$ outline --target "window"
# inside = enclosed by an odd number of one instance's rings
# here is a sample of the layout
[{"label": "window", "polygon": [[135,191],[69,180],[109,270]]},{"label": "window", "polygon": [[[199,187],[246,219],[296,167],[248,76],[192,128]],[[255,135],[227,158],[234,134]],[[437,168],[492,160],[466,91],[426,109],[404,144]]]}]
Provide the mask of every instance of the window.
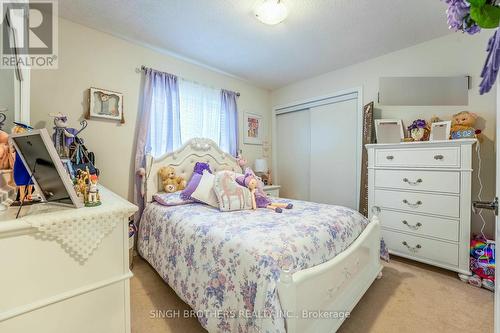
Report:
[{"label": "window", "polygon": [[195,137],[202,137],[211,139],[220,146],[221,140],[221,97],[220,89],[211,88],[197,83],[181,79],[179,82],[180,112],[180,132],[181,142],[184,143]]}]

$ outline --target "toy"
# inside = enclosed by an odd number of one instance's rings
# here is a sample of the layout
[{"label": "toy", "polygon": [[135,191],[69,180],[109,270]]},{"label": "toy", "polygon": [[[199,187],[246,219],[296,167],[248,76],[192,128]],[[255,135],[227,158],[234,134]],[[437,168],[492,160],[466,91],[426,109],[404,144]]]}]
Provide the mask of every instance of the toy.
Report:
[{"label": "toy", "polygon": [[247,164],[247,160],[242,156],[242,151],[241,149],[237,156],[237,161],[238,165],[242,168]]},{"label": "toy", "polygon": [[0,113],[0,170],[8,170],[13,168],[13,158],[10,152],[9,140],[9,134],[2,130],[6,116],[4,113]]},{"label": "toy", "polygon": [[90,181],[88,189],[88,200],[85,204],[85,206],[90,207],[97,206],[101,205],[98,186],[97,185],[98,180],[98,176],[94,174],[91,174],[89,178]]},{"label": "toy", "polygon": [[[10,147],[9,154],[10,154],[10,158],[13,162],[13,175],[14,181],[18,189],[19,202],[32,201],[33,183],[30,174],[24,165],[19,155],[12,146]],[[14,122],[15,126],[11,130],[12,134],[18,134],[25,133],[33,129],[31,126],[25,124],[19,123]]]},{"label": "toy", "polygon": [[93,207],[101,205],[101,203],[98,185],[98,174],[91,174],[88,168],[84,169],[86,170],[78,169],[76,172],[76,176],[74,180],[74,187],[76,192],[79,197],[81,197],[86,207]]},{"label": "toy", "polygon": [[56,114],[50,114],[48,115],[54,117],[54,128],[53,139],[56,150],[61,158],[69,158],[69,146],[73,143],[76,131],[76,130],[67,127],[68,120],[67,116],[60,113]]},{"label": "toy", "polygon": [[435,115],[431,117],[430,121],[431,125],[433,123],[441,122],[442,120],[437,116]]},{"label": "toy", "polygon": [[163,187],[165,192],[171,193],[182,190],[186,187],[186,182],[181,176],[176,176],[174,167],[162,167],[159,171],[159,175],[161,179]]},{"label": "toy", "polygon": [[470,250],[470,254],[471,270],[482,278],[487,279],[494,280],[495,276],[495,243],[491,241],[486,240],[481,236],[477,236],[471,240]]},{"label": "toy", "polygon": [[273,209],[277,213],[282,213],[282,208],[288,209],[292,209],[294,204],[288,203],[273,203],[265,193],[263,192],[261,184],[253,173],[253,172],[250,173],[246,172],[244,182],[245,186],[249,189],[252,195],[252,209],[263,208]]},{"label": "toy", "polygon": [[459,275],[461,280],[477,287],[482,287],[491,291],[494,291],[495,272],[495,242],[486,239],[481,235],[475,237],[471,240],[470,249],[470,268],[473,273],[473,276]]},{"label": "toy", "polygon": [[414,141],[426,141],[429,139],[430,131],[429,125],[427,124],[425,120],[421,119],[417,119],[407,128],[409,133],[411,137]]},{"label": "toy", "polygon": [[452,139],[471,138],[475,138],[477,134],[481,134],[481,131],[477,132],[474,127],[477,118],[477,114],[466,111],[462,111],[452,116],[451,137]]},{"label": "toy", "polygon": [[5,170],[12,169],[13,167],[13,160],[12,156],[10,152],[9,139],[9,134],[2,130],[0,130],[0,170]]}]

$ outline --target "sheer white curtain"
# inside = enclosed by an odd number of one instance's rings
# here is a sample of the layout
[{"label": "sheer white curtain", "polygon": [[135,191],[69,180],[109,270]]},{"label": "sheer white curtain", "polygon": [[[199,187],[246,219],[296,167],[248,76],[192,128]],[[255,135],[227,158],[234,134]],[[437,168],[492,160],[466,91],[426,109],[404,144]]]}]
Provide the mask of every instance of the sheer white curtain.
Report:
[{"label": "sheer white curtain", "polygon": [[182,79],[179,82],[180,110],[180,136],[183,143],[194,137],[199,137],[210,138],[218,144],[220,143],[221,123],[220,115],[221,113],[221,107],[220,90]]},{"label": "sheer white curtain", "polygon": [[180,133],[181,142],[183,143],[194,137],[202,137],[212,139],[223,150],[236,157],[238,146],[238,136],[237,95],[235,92],[213,88],[187,80],[179,79],[179,85],[180,107]]}]

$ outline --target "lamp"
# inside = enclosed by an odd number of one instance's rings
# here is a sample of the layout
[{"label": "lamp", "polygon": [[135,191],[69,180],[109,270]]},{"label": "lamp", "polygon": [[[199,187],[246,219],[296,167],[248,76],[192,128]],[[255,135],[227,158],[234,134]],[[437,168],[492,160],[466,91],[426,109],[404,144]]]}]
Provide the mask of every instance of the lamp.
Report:
[{"label": "lamp", "polygon": [[280,23],[285,20],[288,15],[288,11],[286,7],[281,0],[264,0],[255,10],[255,14],[258,20],[265,24],[271,25],[275,25]]},{"label": "lamp", "polygon": [[253,170],[257,173],[266,173],[268,170],[267,160],[265,159],[256,159],[255,162],[255,170]]}]

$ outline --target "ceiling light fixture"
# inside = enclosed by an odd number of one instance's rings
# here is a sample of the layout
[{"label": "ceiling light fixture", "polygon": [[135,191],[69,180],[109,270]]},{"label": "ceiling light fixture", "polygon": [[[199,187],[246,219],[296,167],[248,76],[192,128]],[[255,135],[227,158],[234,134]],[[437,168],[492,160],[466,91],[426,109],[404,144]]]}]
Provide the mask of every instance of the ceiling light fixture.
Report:
[{"label": "ceiling light fixture", "polygon": [[265,0],[255,9],[255,14],[258,20],[265,24],[271,25],[275,25],[280,23],[285,20],[288,15],[288,11],[286,7],[281,0]]}]

